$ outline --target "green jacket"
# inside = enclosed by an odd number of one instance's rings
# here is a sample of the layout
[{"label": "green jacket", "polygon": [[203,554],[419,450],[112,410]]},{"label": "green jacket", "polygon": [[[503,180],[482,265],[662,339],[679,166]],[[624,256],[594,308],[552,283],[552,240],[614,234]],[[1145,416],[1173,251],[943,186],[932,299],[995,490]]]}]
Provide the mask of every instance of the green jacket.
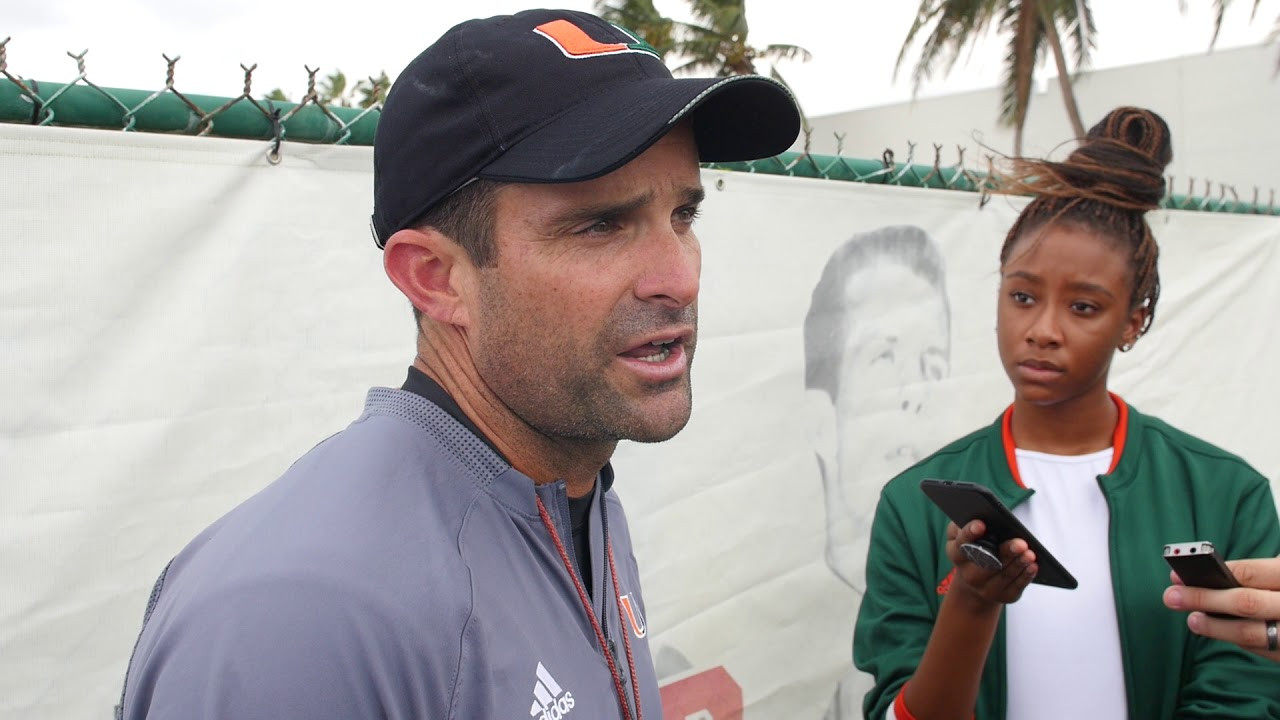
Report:
[{"label": "green jacket", "polygon": [[[1121,412],[1113,471],[1098,478],[1110,510],[1111,572],[1120,632],[1129,718],[1136,720],[1163,718],[1280,719],[1280,666],[1224,642],[1204,639],[1187,631],[1184,613],[1170,611],[1161,604],[1162,591],[1169,585],[1169,571],[1161,556],[1166,543],[1199,540],[1212,541],[1226,559],[1280,555],[1280,523],[1268,481],[1243,460],[1124,405],[1117,397]],[[1007,427],[1010,410],[992,425],[950,444],[891,480],[883,490],[871,532],[866,589],[857,619],[854,642],[854,663],[877,680],[863,702],[865,717],[880,720],[918,666],[953,570],[945,551],[947,517],[925,497],[918,484],[925,478],[968,481],[988,486],[1011,508],[1034,494],[1022,486],[1011,469],[1012,443]],[[1003,615],[981,681],[975,716],[981,720],[1003,720],[1007,711],[1005,625]],[[1070,678],[1047,678],[1045,682],[1071,682]]]}]

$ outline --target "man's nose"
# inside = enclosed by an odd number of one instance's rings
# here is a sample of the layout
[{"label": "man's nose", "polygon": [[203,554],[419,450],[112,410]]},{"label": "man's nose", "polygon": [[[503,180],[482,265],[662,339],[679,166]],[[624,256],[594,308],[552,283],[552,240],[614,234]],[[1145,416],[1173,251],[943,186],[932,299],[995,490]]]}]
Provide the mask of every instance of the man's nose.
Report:
[{"label": "man's nose", "polygon": [[639,260],[644,265],[636,286],[636,294],[641,300],[663,304],[672,307],[686,307],[697,299],[700,283],[701,255],[698,239],[690,232],[681,233],[670,227],[665,227],[662,231],[655,232],[643,246]]}]

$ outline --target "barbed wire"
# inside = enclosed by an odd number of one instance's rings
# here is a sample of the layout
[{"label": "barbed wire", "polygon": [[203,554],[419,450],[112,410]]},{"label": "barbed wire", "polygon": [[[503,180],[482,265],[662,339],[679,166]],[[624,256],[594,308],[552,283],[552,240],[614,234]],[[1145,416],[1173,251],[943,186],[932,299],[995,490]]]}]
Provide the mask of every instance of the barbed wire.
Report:
[{"label": "barbed wire", "polygon": [[[980,193],[980,205],[985,205],[997,188],[996,156],[991,153],[983,154],[983,168],[971,168],[965,159],[966,147],[956,145],[956,164],[943,165],[944,145],[932,143],[933,159],[931,164],[916,163],[916,142],[907,141],[908,152],[904,162],[896,162],[894,150],[886,149],[879,160],[852,158],[841,155],[844,133],[836,133],[837,155],[814,154],[807,151],[788,151],[774,157],[751,161],[708,164],[710,168],[765,174],[921,188],[944,189]],[[1175,193],[1177,178],[1166,175],[1166,195],[1162,203],[1163,208],[1209,212],[1280,216],[1275,189],[1270,189],[1263,205],[1263,189],[1254,185],[1251,201],[1243,201],[1235,185],[1192,177],[1187,179],[1186,194]],[[803,146],[808,148],[812,139],[806,130]]]},{"label": "barbed wire", "polygon": [[315,82],[319,70],[304,66],[307,88],[300,102],[276,101],[253,95],[252,86],[256,65],[240,65],[244,77],[241,95],[229,98],[184,93],[175,86],[176,68],[181,56],[162,55],[166,63],[164,86],[152,91],[100,87],[88,78],[86,51],[66,54],[75,63],[77,74],[67,83],[38,82],[13,74],[8,67],[8,44],[12,38],[5,37],[0,44],[0,121],[45,126],[71,126],[268,140],[273,143],[268,155],[278,161],[281,142],[285,139],[326,144],[371,144],[386,89],[376,78],[369,78],[371,103],[365,108],[332,107],[323,103]]},{"label": "barbed wire", "polygon": [[[252,83],[257,64],[239,66],[243,72],[243,91],[234,98],[186,94],[175,85],[176,68],[182,56],[163,56],[166,64],[164,85],[152,91],[100,87],[88,78],[86,51],[66,54],[75,63],[76,75],[67,83],[38,82],[11,73],[7,57],[9,36],[0,42],[0,122],[50,126],[68,126],[264,140],[270,142],[265,154],[272,164],[281,162],[283,140],[340,145],[371,145],[387,88],[370,76],[369,106],[360,108],[326,106],[315,84],[319,68],[306,67],[306,91],[298,103],[253,96]],[[806,127],[801,151],[788,151],[774,157],[754,161],[707,164],[709,168],[793,177],[975,192],[984,205],[995,189],[995,155],[984,154],[981,168],[966,163],[966,148],[957,144],[955,164],[943,165],[944,145],[933,143],[933,163],[916,162],[917,143],[908,141],[905,161],[897,163],[893,149],[886,149],[878,160],[843,157],[844,133],[836,132],[836,155],[811,154],[811,131]],[[1173,209],[1280,216],[1273,188],[1262,205],[1262,189],[1254,186],[1251,201],[1242,201],[1236,186],[1188,177],[1186,194],[1173,193],[1175,177],[1169,176],[1164,207]]]}]

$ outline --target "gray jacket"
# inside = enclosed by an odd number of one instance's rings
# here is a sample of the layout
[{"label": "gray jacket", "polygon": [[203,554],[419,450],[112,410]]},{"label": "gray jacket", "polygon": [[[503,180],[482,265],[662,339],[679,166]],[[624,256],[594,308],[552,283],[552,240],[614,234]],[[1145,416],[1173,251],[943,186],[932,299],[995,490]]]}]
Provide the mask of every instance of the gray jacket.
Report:
[{"label": "gray jacket", "polygon": [[[622,717],[613,677],[565,564],[538,512],[534,494],[541,498],[571,558],[572,546],[567,497],[563,482],[536,486],[438,406],[408,391],[374,388],[361,418],[299,459],[282,477],[210,526],[173,559],[156,584],[129,668],[119,715],[125,718],[223,719],[488,718],[550,720],[593,720]],[[614,650],[628,700],[633,697],[622,632],[628,632],[645,718],[662,718],[658,687],[647,642],[638,572],[623,511],[606,468],[598,480],[591,519],[592,605]],[[613,551],[624,608],[615,599],[605,547],[606,532]]]}]

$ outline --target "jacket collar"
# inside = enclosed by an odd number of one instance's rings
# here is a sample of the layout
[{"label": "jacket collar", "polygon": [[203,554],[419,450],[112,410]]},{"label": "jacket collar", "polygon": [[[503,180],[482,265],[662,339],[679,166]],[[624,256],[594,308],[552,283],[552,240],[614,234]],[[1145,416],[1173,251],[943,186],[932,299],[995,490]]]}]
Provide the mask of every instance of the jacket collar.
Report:
[{"label": "jacket collar", "polygon": [[[452,404],[451,398],[440,390],[446,403],[435,402],[438,398],[408,389],[374,388],[368,392],[365,411],[369,415],[388,415],[403,419],[425,432],[451,453],[466,470],[465,477],[510,510],[534,518],[538,517],[536,497],[540,494],[546,507],[567,507],[567,490],[563,479],[537,486],[532,479],[514,468],[453,404],[454,413],[446,405]],[[601,497],[611,489],[615,475],[608,462],[597,475],[596,497]]]},{"label": "jacket collar", "polygon": [[[993,460],[993,466],[1004,471],[996,473],[995,490],[1013,502],[1019,502],[1031,493],[1021,479],[1016,460],[1016,449],[1011,428],[1013,407],[1011,403],[998,420],[993,429],[998,428],[1000,439],[999,447],[1001,457]],[[1134,435],[1140,423],[1138,412],[1131,413],[1128,404],[1116,393],[1108,393],[1118,410],[1118,417],[1112,440],[1113,456],[1107,475],[1123,474],[1116,470],[1124,471],[1138,460],[1125,461],[1129,456],[1136,454],[1125,452],[1130,437]]]}]

